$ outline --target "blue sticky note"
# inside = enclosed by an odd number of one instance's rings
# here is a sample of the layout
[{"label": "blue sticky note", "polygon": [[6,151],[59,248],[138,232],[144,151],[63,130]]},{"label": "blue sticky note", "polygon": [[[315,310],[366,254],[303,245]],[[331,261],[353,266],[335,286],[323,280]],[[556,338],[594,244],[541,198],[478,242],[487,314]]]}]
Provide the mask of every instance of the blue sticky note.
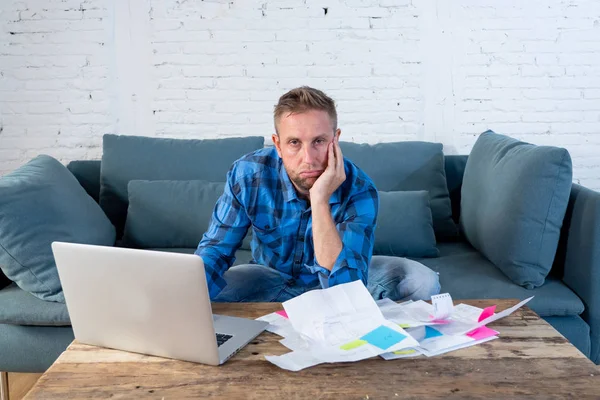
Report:
[{"label": "blue sticky note", "polygon": [[428,339],[436,337],[443,336],[443,334],[437,330],[428,326],[425,326],[425,335],[424,339]]},{"label": "blue sticky note", "polygon": [[382,325],[360,338],[362,340],[364,340],[371,344],[384,350],[394,345],[403,340],[406,336],[388,327]]}]

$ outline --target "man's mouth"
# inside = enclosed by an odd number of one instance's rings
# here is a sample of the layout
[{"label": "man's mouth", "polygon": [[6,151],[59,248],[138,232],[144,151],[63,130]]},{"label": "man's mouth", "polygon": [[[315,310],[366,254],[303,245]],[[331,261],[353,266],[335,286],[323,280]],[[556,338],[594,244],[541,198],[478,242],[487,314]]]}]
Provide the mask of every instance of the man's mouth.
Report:
[{"label": "man's mouth", "polygon": [[304,171],[299,174],[304,178],[317,177],[323,172],[320,170],[312,170],[310,171]]}]

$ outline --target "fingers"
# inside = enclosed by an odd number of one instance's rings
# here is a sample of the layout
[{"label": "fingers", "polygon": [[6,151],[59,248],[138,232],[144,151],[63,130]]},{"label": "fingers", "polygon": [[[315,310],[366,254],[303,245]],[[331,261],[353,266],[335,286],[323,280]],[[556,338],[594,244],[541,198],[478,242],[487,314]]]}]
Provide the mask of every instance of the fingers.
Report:
[{"label": "fingers", "polygon": [[334,153],[334,143],[329,143],[328,148],[328,164],[327,168],[335,169],[337,164],[336,163],[336,159]]},{"label": "fingers", "polygon": [[344,171],[344,166],[343,155],[341,149],[339,145],[339,136],[336,136],[334,143],[335,144],[336,156],[336,166],[339,170]]}]

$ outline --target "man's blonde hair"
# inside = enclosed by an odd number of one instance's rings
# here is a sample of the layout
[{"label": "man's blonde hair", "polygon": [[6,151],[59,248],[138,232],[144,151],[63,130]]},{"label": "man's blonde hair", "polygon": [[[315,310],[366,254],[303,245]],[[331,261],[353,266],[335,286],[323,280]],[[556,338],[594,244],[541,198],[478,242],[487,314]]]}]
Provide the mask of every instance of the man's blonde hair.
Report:
[{"label": "man's blonde hair", "polygon": [[280,97],[278,103],[275,107],[274,112],[274,118],[275,130],[278,135],[278,130],[277,126],[281,117],[289,113],[293,114],[306,112],[312,110],[318,110],[327,112],[332,123],[334,133],[337,128],[337,113],[334,101],[322,91],[307,86],[303,86],[291,90]]}]

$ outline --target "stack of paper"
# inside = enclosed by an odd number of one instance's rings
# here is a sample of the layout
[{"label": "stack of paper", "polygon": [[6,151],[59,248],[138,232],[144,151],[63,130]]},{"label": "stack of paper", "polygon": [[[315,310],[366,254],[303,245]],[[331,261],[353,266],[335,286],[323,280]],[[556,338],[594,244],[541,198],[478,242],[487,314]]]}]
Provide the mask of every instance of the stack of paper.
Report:
[{"label": "stack of paper", "polygon": [[380,355],[385,359],[413,357],[422,355],[433,356],[496,339],[498,332],[484,326],[513,312],[531,299],[527,299],[513,307],[498,314],[494,314],[495,306],[484,310],[464,304],[454,306],[451,297],[447,294],[432,296],[432,304],[421,301],[398,304],[388,299],[375,302],[361,280],[325,289],[311,291],[283,303],[284,309],[257,319],[269,322],[267,330],[283,337],[280,342],[293,352],[278,356],[266,356],[267,360],[284,369],[295,371],[325,362],[352,362]]},{"label": "stack of paper", "polygon": [[418,342],[409,335],[399,325],[385,319],[361,280],[335,286],[327,289],[311,291],[283,303],[286,317],[281,313],[274,313],[258,319],[270,322],[268,330],[285,336],[282,344],[294,351],[280,356],[266,356],[266,359],[284,369],[295,371],[325,362],[352,362],[411,347],[417,346]]}]

